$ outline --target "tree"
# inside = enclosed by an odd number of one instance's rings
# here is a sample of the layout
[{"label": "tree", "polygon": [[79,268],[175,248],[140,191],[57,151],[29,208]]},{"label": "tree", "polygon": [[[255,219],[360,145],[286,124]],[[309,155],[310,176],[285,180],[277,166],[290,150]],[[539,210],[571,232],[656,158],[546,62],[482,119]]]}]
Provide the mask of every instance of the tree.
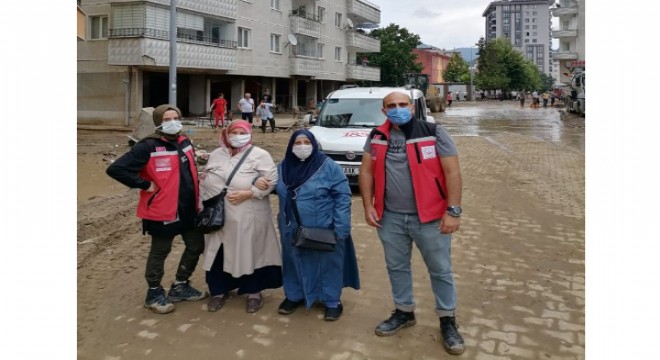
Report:
[{"label": "tree", "polygon": [[368,60],[370,65],[376,66],[380,67],[381,77],[380,85],[387,86],[396,86],[403,85],[405,73],[419,73],[423,69],[422,65],[416,62],[417,57],[413,50],[421,43],[419,35],[411,33],[405,28],[401,28],[397,25],[391,23],[385,28],[378,28],[371,31],[369,35],[380,40],[381,45],[381,49],[380,53],[371,53],[367,55]]},{"label": "tree", "polygon": [[443,77],[445,82],[464,82],[467,75],[467,80],[469,83],[469,65],[462,57],[459,53],[453,53],[443,73]]},{"label": "tree", "polygon": [[537,66],[512,47],[511,43],[506,39],[500,38],[486,42],[483,37],[477,42],[478,52],[478,73],[475,77],[475,82],[478,87],[487,90],[501,90],[506,93],[512,90],[538,90],[544,87],[544,82]]}]

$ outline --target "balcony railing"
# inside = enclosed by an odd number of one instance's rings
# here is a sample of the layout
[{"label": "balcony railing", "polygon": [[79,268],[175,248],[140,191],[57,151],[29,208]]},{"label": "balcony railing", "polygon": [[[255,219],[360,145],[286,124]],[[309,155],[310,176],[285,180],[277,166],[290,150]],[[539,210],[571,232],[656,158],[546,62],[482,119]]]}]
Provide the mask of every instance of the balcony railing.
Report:
[{"label": "balcony railing", "polygon": [[355,61],[350,61],[346,66],[347,71],[346,76],[347,80],[359,80],[376,81],[380,81],[380,67],[373,67],[362,65],[358,65],[353,62]]},{"label": "balcony railing", "polygon": [[575,52],[569,51],[564,51],[566,50],[562,51],[556,51],[551,53],[551,58],[555,60],[577,60],[579,55]]},{"label": "balcony railing", "polygon": [[577,35],[577,28],[562,28],[558,29],[551,29],[551,36],[554,38],[572,37],[576,37]]},{"label": "balcony railing", "polygon": [[[121,29],[110,29],[110,38],[137,37],[145,37],[165,40],[169,40],[169,31],[146,28],[123,28]],[[184,42],[193,43],[202,45],[229,48],[237,48],[237,41],[233,40],[218,39],[216,38],[185,34],[177,34],[177,40]]]},{"label": "balcony railing", "polygon": [[310,20],[318,22],[320,22],[320,18],[316,15],[308,12],[306,10],[298,9],[295,9],[291,10],[290,15],[292,15],[304,18]]},{"label": "balcony railing", "polygon": [[380,40],[358,33],[354,31],[348,31],[346,34],[348,47],[353,47],[357,48],[361,52],[380,52]]}]

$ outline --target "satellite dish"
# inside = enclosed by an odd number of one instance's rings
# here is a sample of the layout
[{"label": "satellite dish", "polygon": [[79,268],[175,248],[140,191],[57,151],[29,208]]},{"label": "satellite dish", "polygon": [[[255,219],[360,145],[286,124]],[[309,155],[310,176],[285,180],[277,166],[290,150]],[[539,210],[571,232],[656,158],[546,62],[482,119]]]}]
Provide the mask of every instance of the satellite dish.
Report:
[{"label": "satellite dish", "polygon": [[295,46],[296,44],[297,46],[297,39],[295,35],[290,33],[287,36],[289,43]]},{"label": "satellite dish", "polygon": [[351,19],[349,17],[348,19],[347,17],[346,22],[348,26],[348,27],[352,29],[354,26],[354,25]]}]

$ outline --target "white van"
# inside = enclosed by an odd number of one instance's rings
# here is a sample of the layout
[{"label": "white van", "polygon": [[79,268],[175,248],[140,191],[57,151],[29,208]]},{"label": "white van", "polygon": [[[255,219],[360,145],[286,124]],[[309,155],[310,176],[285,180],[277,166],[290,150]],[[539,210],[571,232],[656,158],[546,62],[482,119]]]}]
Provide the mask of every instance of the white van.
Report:
[{"label": "white van", "polygon": [[389,87],[359,87],[334,91],[327,96],[321,108],[319,115],[309,121],[313,126],[309,129],[315,136],[320,146],[320,150],[335,161],[341,166],[351,185],[357,185],[364,144],[371,130],[385,122],[386,117],[381,111],[383,97],[396,90],[414,98],[415,110],[414,116],[418,119],[424,119],[428,122],[435,123],[434,118],[428,114],[424,96],[421,90]]}]

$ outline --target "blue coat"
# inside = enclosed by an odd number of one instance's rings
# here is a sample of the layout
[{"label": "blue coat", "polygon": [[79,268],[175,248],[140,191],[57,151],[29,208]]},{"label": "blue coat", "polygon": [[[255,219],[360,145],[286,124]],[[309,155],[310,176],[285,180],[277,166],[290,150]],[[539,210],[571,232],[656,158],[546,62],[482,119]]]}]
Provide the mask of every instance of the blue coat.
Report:
[{"label": "blue coat", "polygon": [[[350,234],[351,224],[351,192],[347,179],[339,165],[328,158],[314,175],[297,190],[296,200],[301,221],[304,226],[330,228],[334,228],[338,240],[334,252],[326,252],[303,249],[292,246],[292,240],[298,226],[294,216],[285,214],[284,207],[287,195],[287,190],[281,176],[276,187],[279,200],[278,226],[281,235],[283,264],[283,281],[285,294],[290,300],[297,301],[304,299],[308,309],[317,301],[324,303],[340,301],[342,287],[360,288],[358,269],[353,242]],[[278,168],[281,175],[281,163]]]}]

